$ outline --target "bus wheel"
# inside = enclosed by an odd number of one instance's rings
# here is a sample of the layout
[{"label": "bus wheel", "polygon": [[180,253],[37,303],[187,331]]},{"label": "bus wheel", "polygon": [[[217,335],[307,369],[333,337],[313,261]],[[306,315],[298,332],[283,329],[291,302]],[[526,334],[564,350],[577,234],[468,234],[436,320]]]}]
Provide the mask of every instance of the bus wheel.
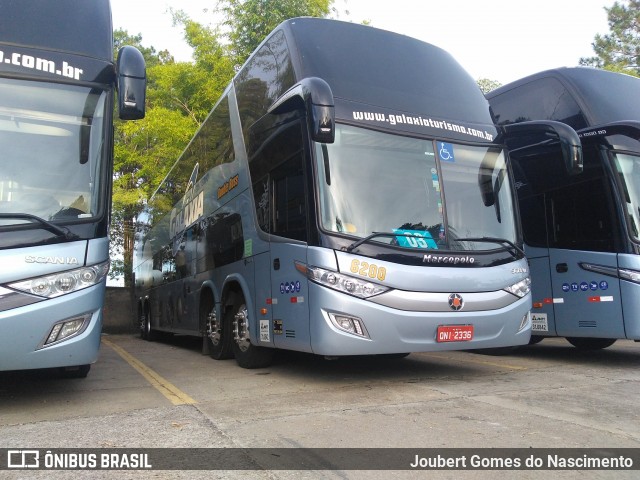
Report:
[{"label": "bus wheel", "polygon": [[248,310],[242,298],[235,303],[229,314],[229,323],[232,327],[234,341],[232,343],[233,352],[239,366],[249,369],[262,368],[269,366],[273,360],[274,350],[270,348],[261,347],[251,344],[249,330],[249,317]]},{"label": "bus wheel", "polygon": [[143,314],[142,324],[142,328],[141,337],[148,341],[155,341],[157,338],[157,332],[151,328],[151,316],[149,312],[145,315]]},{"label": "bus wheel", "polygon": [[206,341],[208,344],[208,351],[212,359],[220,360],[232,358],[232,349],[230,340],[229,329],[223,329],[223,322],[217,318],[215,307],[211,302],[207,302],[201,307],[200,313],[206,317],[204,321],[206,328]]},{"label": "bus wheel", "polygon": [[566,337],[566,340],[575,347],[581,350],[595,350],[607,348],[615,343],[617,339],[603,338],[596,338],[574,337]]},{"label": "bus wheel", "polygon": [[146,330],[147,328],[145,311],[144,310],[140,310],[138,320],[138,325],[140,333],[140,338],[146,340]]}]

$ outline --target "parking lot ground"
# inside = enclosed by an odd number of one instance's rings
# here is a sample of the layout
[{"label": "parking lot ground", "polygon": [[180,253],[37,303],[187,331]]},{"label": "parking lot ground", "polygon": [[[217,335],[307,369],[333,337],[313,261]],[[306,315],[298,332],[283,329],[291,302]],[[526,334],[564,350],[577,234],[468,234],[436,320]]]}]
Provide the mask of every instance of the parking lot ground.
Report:
[{"label": "parking lot ground", "polygon": [[[272,367],[256,370],[241,369],[234,360],[216,361],[200,354],[200,341],[187,337],[168,337],[158,342],[146,342],[132,335],[104,335],[99,359],[85,379],[62,379],[43,371],[0,373],[0,448],[153,448],[158,447],[197,448],[239,447],[246,448],[448,448],[640,448],[640,368],[640,344],[622,340],[604,351],[580,352],[562,339],[547,339],[538,345],[521,348],[505,356],[492,356],[469,352],[418,353],[400,360],[377,357],[346,357],[335,361],[296,352],[279,352]],[[328,470],[300,472],[252,470],[248,478],[389,478],[389,472],[333,471]],[[549,478],[549,471],[439,471],[436,478]],[[553,478],[638,478],[638,472],[576,471],[553,472]],[[128,472],[131,478],[175,478],[179,472]],[[205,478],[241,477],[243,471],[226,472],[199,472]],[[426,472],[400,472],[402,477],[425,478]],[[57,472],[63,478],[84,478],[76,472]],[[90,472],[112,478],[118,472]]]}]

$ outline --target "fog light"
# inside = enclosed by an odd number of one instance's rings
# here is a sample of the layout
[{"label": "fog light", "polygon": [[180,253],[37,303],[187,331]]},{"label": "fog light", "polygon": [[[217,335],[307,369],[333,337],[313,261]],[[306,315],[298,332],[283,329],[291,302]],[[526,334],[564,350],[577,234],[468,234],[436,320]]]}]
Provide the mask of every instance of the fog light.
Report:
[{"label": "fog light", "polygon": [[41,348],[50,346],[71,338],[83,332],[87,327],[92,317],[92,313],[87,313],[81,316],[68,319],[54,324],[45,341],[42,343]]},{"label": "fog light", "polygon": [[362,337],[369,338],[368,332],[367,332],[361,319],[351,316],[341,314],[337,314],[329,313],[329,316],[334,326],[340,330],[348,333]]}]

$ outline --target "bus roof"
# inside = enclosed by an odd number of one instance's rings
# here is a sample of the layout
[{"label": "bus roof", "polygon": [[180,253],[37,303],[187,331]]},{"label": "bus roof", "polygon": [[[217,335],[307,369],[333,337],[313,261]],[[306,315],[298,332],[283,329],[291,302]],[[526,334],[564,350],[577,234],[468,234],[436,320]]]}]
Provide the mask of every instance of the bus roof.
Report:
[{"label": "bus roof", "polygon": [[491,101],[494,98],[509,91],[543,78],[554,78],[560,80],[569,91],[581,109],[581,113],[589,126],[600,125],[622,120],[640,120],[640,79],[629,75],[588,67],[564,67],[540,72],[523,78],[498,88],[487,94],[487,98]]},{"label": "bus roof", "polygon": [[270,34],[246,62],[234,81],[236,85],[255,101],[255,81],[266,86],[265,98],[261,100],[262,114],[286,90],[304,78],[318,77],[326,81],[332,91],[336,104],[336,117],[346,119],[353,111],[367,107],[372,111],[427,115],[431,118],[458,122],[464,125],[475,124],[493,126],[488,104],[476,82],[450,54],[438,47],[407,36],[363,25],[334,20],[305,17],[286,20]]},{"label": "bus roof", "polygon": [[113,33],[109,0],[2,0],[2,28],[0,32],[0,44],[6,44],[78,54],[113,62]]}]

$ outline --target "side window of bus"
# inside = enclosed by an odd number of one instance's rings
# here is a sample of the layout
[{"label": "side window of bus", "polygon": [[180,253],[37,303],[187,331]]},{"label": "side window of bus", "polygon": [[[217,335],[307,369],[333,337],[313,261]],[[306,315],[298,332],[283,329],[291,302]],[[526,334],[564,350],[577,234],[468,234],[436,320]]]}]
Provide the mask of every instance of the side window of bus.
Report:
[{"label": "side window of bus", "polygon": [[273,195],[272,199],[273,205],[272,232],[277,235],[298,240],[306,241],[307,237],[303,170],[302,163],[302,153],[301,151],[273,170],[271,177],[272,181]]},{"label": "side window of bus", "polygon": [[252,131],[249,149],[249,165],[258,224],[262,231],[288,238],[307,241],[306,209],[303,166],[304,153],[301,119],[296,119],[283,125],[272,125],[268,128]]},{"label": "side window of bus", "polygon": [[492,108],[496,116],[497,123],[501,124],[543,119],[560,121],[568,124],[578,130],[587,126],[586,122],[580,108],[569,92],[557,78],[545,77],[536,80],[504,93],[491,100]]},{"label": "side window of bus", "polygon": [[550,246],[558,248],[607,252],[614,252],[614,227],[612,223],[612,216],[608,206],[609,194],[606,189],[604,179],[598,178],[587,181],[570,185],[561,190],[557,190],[549,193],[549,201],[553,224],[553,229]]}]

